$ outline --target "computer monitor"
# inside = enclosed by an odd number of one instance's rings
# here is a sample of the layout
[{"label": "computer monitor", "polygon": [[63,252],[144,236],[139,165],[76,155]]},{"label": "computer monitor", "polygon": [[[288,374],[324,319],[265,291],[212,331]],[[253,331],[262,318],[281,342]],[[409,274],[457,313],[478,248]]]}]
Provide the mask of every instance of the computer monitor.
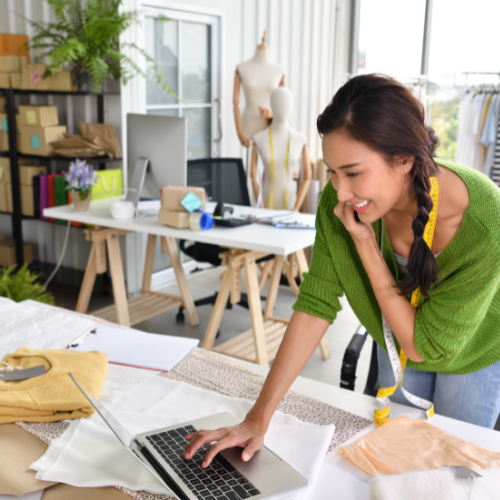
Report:
[{"label": "computer monitor", "polygon": [[250,202],[243,164],[241,158],[208,158],[187,161],[187,180],[188,186],[199,187],[203,187],[208,195],[213,201],[244,206],[250,206]]},{"label": "computer monitor", "polygon": [[127,140],[129,188],[136,189],[141,187],[137,181],[142,176],[138,175],[134,176],[134,169],[139,158],[148,159],[149,161],[140,195],[141,199],[160,199],[159,189],[166,184],[171,185],[186,186],[187,158],[187,118],[182,118],[153,115],[127,114]]}]

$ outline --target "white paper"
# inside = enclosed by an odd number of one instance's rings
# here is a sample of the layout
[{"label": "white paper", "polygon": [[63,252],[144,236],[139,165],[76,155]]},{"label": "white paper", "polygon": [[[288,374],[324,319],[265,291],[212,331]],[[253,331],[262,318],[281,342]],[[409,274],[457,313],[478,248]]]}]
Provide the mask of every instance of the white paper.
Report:
[{"label": "white paper", "polygon": [[69,343],[78,337],[94,329],[98,325],[91,319],[78,316],[51,307],[42,309],[21,303],[16,303],[10,299],[0,298],[0,360],[6,353],[12,353],[24,346],[40,350],[47,349],[65,349]]},{"label": "white paper", "polygon": [[[60,438],[51,444],[43,457],[29,467],[37,472],[36,479],[59,482],[82,487],[93,487],[119,485],[134,490],[144,490],[156,493],[166,493],[165,487],[130,455],[99,416],[95,414],[74,424],[67,431],[69,438]],[[241,421],[254,403],[244,400],[220,395],[161,377],[152,377],[106,406],[132,435],[227,411]],[[291,416],[276,411],[265,439],[265,444],[293,466],[300,473],[309,480],[309,486],[275,498],[306,500],[312,491],[334,431],[334,426],[321,426],[302,422]]]},{"label": "white paper", "polygon": [[109,362],[144,368],[149,368],[161,371],[169,371],[176,365],[194,348],[199,344],[199,340],[165,335],[147,333],[136,330],[128,330],[104,326],[100,326],[95,335],[88,336],[75,350],[82,352],[99,351],[108,355]]}]

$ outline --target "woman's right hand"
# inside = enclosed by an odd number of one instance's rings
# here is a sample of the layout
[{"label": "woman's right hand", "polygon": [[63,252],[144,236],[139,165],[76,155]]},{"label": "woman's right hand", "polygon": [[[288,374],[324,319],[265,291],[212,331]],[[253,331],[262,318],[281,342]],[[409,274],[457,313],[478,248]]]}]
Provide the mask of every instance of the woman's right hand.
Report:
[{"label": "woman's right hand", "polygon": [[238,446],[244,448],[241,457],[245,462],[251,459],[255,452],[259,450],[263,445],[265,433],[267,429],[248,418],[241,423],[235,426],[222,428],[214,431],[201,430],[185,437],[189,442],[183,454],[184,459],[189,459],[193,457],[197,450],[205,444],[215,442],[211,447],[205,457],[202,464],[202,468],[208,467],[215,456],[224,449]]}]

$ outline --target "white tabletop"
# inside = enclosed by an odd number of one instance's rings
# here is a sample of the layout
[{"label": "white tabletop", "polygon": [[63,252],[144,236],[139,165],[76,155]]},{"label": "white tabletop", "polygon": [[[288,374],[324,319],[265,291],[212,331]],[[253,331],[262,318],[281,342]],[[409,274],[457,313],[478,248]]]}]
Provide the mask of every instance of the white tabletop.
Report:
[{"label": "white tabletop", "polygon": [[[44,209],[43,216],[106,227],[194,241],[214,244],[229,248],[235,248],[269,253],[286,256],[313,245],[316,231],[312,229],[279,229],[261,224],[253,224],[236,228],[213,227],[209,230],[199,232],[188,229],[178,229],[162,225],[158,221],[158,215],[141,215],[133,219],[123,220],[114,219],[111,215],[109,207],[120,198],[109,198],[91,202],[89,211],[83,212],[75,211],[72,205],[68,205]],[[280,211],[233,205],[234,209],[233,217],[248,215],[263,216],[280,214],[286,211]],[[299,213],[291,213],[290,221],[297,221],[314,228],[315,220],[315,215]],[[209,213],[213,212],[216,203],[208,202],[206,209]]]}]

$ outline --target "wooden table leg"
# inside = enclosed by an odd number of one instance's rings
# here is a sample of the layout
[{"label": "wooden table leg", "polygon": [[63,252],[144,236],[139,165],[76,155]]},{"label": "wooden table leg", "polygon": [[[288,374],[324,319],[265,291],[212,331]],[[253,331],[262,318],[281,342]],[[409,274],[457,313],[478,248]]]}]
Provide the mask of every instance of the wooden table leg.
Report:
[{"label": "wooden table leg", "polygon": [[153,234],[149,234],[148,239],[146,253],[146,257],[144,271],[143,275],[142,294],[151,290],[151,280],[153,271],[155,251],[156,249],[156,241],[157,237]]},{"label": "wooden table leg", "polygon": [[195,326],[199,324],[199,320],[194,303],[180,259],[178,249],[174,239],[170,237],[162,237],[166,246],[176,277],[183,301],[183,306],[185,309],[191,326]]},{"label": "wooden table leg", "polygon": [[262,290],[265,285],[267,279],[270,274],[274,264],[274,259],[273,259],[266,261],[266,262],[261,272],[261,274],[259,282],[259,289]]},{"label": "wooden table leg", "polygon": [[118,324],[125,326],[130,326],[130,320],[125,285],[119,241],[119,235],[108,232],[106,238],[111,275],[117,319]]},{"label": "wooden table leg", "polygon": [[254,257],[247,257],[244,262],[245,276],[246,280],[248,300],[255,346],[256,360],[257,364],[268,367],[269,365],[263,319],[258,279],[257,274],[257,269]]},{"label": "wooden table leg", "polygon": [[205,335],[202,345],[203,348],[208,349],[212,348],[224,313],[232,286],[232,282],[234,278],[235,269],[228,267],[224,276],[212,313]]},{"label": "wooden table leg", "polygon": [[272,317],[275,305],[282,272],[283,266],[284,257],[277,255],[274,260],[274,266],[267,297],[266,302],[264,314],[264,320],[267,320]]},{"label": "wooden table leg", "polygon": [[92,245],[86,269],[83,280],[78,299],[76,309],[77,312],[85,314],[87,312],[95,281],[97,273],[96,270],[96,244],[95,241]]}]

